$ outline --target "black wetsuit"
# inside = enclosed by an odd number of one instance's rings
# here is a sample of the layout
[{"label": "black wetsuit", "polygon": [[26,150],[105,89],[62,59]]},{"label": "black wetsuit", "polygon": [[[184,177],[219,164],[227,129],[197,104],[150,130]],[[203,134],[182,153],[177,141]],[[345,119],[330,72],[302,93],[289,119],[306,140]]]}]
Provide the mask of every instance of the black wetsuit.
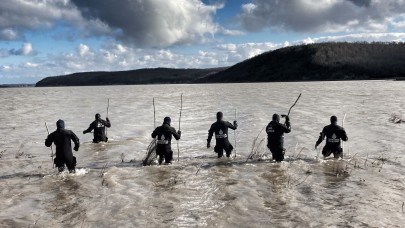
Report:
[{"label": "black wetsuit", "polygon": [[266,131],[268,135],[268,142],[267,146],[270,150],[272,154],[273,159],[279,162],[284,160],[284,155],[285,151],[284,146],[284,133],[288,133],[291,132],[291,126],[289,121],[286,121],[284,125],[276,121],[272,121],[266,126]]},{"label": "black wetsuit", "polygon": [[345,141],[349,140],[343,127],[341,127],[335,124],[331,124],[329,125],[324,127],[321,133],[320,134],[318,141],[316,142],[316,146],[318,146],[323,140],[326,136],[326,144],[323,149],[322,154],[326,157],[330,156],[333,152],[333,154],[335,158],[343,157],[343,151],[341,147],[341,140]]},{"label": "black wetsuit", "polygon": [[171,127],[168,123],[164,123],[163,125],[158,127],[154,130],[152,134],[152,138],[156,138],[157,136],[157,147],[156,152],[159,157],[159,164],[161,164],[164,158],[166,164],[167,163],[171,163],[171,162],[173,158],[173,152],[171,148],[171,143],[172,137],[173,135],[176,140],[180,140],[181,135],[176,132],[175,128]]},{"label": "black wetsuit", "polygon": [[54,163],[60,172],[64,170],[64,166],[66,165],[70,172],[74,172],[76,165],[76,158],[73,156],[71,144],[71,139],[75,145],[75,150],[77,151],[80,145],[79,138],[70,130],[62,129],[58,129],[50,134],[45,141],[45,146],[50,147],[54,143],[56,147],[56,158],[54,159]]},{"label": "black wetsuit", "polygon": [[88,129],[83,132],[83,134],[85,134],[90,132],[93,130],[94,130],[94,134],[93,132],[94,137],[93,142],[96,143],[103,142],[107,142],[108,140],[105,133],[105,127],[109,128],[111,125],[110,121],[107,117],[106,120],[106,121],[102,119],[96,120],[91,123]]},{"label": "black wetsuit", "polygon": [[229,122],[221,120],[218,120],[218,121],[212,124],[209,130],[207,142],[208,146],[209,145],[213,136],[214,132],[215,133],[216,143],[214,150],[218,155],[218,159],[219,158],[223,156],[223,151],[225,150],[227,158],[231,156],[230,155],[233,149],[233,147],[230,143],[228,139],[228,128],[229,128],[236,131],[237,127]]}]

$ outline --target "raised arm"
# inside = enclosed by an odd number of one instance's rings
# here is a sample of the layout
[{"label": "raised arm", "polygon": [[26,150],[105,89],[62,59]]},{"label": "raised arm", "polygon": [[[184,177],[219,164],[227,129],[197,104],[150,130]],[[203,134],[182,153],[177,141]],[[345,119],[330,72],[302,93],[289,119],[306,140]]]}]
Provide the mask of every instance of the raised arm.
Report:
[{"label": "raised arm", "polygon": [[282,126],[284,127],[283,131],[286,133],[290,133],[291,131],[291,126],[289,116],[284,117],[286,118],[285,124]]},{"label": "raised arm", "polygon": [[111,126],[111,123],[108,117],[107,116],[105,123],[104,121],[104,125],[108,128],[112,127]]},{"label": "raised arm", "polygon": [[232,125],[230,122],[225,122],[227,127],[233,130],[236,130],[238,126],[236,119],[233,123]]}]

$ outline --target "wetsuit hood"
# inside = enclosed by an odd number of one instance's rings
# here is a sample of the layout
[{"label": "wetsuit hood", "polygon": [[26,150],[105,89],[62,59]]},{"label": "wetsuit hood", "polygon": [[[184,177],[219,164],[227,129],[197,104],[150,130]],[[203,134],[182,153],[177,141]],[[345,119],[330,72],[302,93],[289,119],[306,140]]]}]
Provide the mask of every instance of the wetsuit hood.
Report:
[{"label": "wetsuit hood", "polygon": [[164,120],[163,124],[168,124],[170,127],[171,122],[171,118],[169,117],[165,117]]},{"label": "wetsuit hood", "polygon": [[95,113],[95,119],[98,120],[102,117],[101,116],[98,112],[96,115]]},{"label": "wetsuit hood", "polygon": [[221,112],[217,112],[216,116],[218,121],[222,120],[223,116],[223,113]]},{"label": "wetsuit hood", "polygon": [[274,115],[273,113],[272,119],[273,121],[278,122],[280,121],[280,116],[279,115],[275,113]]},{"label": "wetsuit hood", "polygon": [[337,123],[337,117],[335,116],[331,116],[330,120],[331,122],[331,124],[336,125]]},{"label": "wetsuit hood", "polygon": [[56,123],[57,129],[64,129],[65,127],[65,122],[63,120],[59,119]]}]

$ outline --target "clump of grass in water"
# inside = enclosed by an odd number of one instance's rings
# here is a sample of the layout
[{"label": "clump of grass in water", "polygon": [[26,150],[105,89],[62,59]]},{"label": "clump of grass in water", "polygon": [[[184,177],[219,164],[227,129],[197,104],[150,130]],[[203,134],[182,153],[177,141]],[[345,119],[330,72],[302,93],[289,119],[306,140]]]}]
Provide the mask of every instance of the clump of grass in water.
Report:
[{"label": "clump of grass in water", "polygon": [[6,151],[7,150],[2,150],[0,153],[0,158],[2,158],[2,157]]},{"label": "clump of grass in water", "polygon": [[251,151],[246,160],[246,163],[249,159],[253,159],[254,157],[257,153],[261,144],[262,142],[263,144],[264,139],[262,139],[260,143],[257,146],[256,143],[257,145],[257,140],[258,140],[261,134],[266,127],[266,124],[261,130],[257,136],[254,140],[252,144],[252,148]]},{"label": "clump of grass in water", "polygon": [[401,114],[397,113],[392,113],[389,119],[389,121],[396,124],[401,124],[399,123],[405,122],[405,120],[403,119]]},{"label": "clump of grass in water", "polygon": [[259,158],[259,159],[263,157],[264,153],[264,152],[259,149],[262,147],[263,143],[265,140],[265,138],[264,138],[257,144],[256,145],[257,141],[257,140],[254,141],[252,147],[252,149],[246,161],[250,159]]},{"label": "clump of grass in water", "polygon": [[22,156],[24,155],[24,151],[21,150],[24,148],[24,144],[21,144],[15,156],[16,159],[18,159]]},{"label": "clump of grass in water", "polygon": [[120,157],[121,159],[122,164],[123,163],[125,158],[125,154],[123,153],[122,152]]},{"label": "clump of grass in water", "polygon": [[99,178],[100,177],[102,178],[102,182],[101,184],[103,187],[105,182],[104,175],[105,175],[105,171],[108,165],[108,162],[107,162],[102,169],[99,174]]}]

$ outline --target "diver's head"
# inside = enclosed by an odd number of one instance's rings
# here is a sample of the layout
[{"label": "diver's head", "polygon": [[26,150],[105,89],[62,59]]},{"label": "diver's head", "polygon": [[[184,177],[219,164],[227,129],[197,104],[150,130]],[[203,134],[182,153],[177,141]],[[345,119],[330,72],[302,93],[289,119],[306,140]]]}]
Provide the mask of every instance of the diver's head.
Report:
[{"label": "diver's head", "polygon": [[170,125],[171,123],[171,118],[169,117],[165,117],[164,120],[164,124],[166,124]]},{"label": "diver's head", "polygon": [[217,112],[216,116],[218,121],[221,120],[222,120],[223,116],[223,113],[221,112]]},{"label": "diver's head", "polygon": [[337,117],[335,116],[331,116],[331,119],[330,117],[331,124],[332,124],[336,125],[337,123]]},{"label": "diver's head", "polygon": [[65,122],[63,120],[59,119],[56,123],[57,129],[64,129],[65,127]]},{"label": "diver's head", "polygon": [[280,121],[280,117],[276,112],[274,115],[273,113],[272,119],[273,121],[278,122]]}]

